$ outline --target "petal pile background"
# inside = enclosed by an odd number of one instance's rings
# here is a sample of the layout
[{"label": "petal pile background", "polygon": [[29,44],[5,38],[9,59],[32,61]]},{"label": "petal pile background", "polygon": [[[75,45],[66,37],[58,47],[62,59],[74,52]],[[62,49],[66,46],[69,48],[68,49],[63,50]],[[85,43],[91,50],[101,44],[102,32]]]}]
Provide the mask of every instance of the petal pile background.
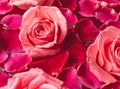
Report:
[{"label": "petal pile background", "polygon": [[62,89],[120,89],[120,0],[59,0],[0,0],[0,89]]}]

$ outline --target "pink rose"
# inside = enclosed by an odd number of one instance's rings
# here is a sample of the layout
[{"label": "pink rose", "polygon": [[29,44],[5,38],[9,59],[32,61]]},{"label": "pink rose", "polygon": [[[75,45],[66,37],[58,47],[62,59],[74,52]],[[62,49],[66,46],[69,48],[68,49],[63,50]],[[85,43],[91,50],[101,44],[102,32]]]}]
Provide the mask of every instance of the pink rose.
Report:
[{"label": "pink rose", "polygon": [[112,26],[110,26],[108,27],[102,31],[100,33],[97,37],[94,43],[89,46],[87,51],[88,61],[88,62],[90,66],[90,71],[94,73],[97,78],[101,81],[107,83],[112,83],[118,80],[116,79],[115,75],[116,76],[120,77],[120,29],[117,28]]},{"label": "pink rose", "polygon": [[23,16],[21,28],[20,35],[19,37],[22,44],[23,48],[30,56],[35,57],[44,57],[49,55],[53,55],[57,53],[59,50],[60,49],[59,46],[63,41],[67,33],[67,23],[65,18],[57,7],[38,6],[34,7],[31,7],[28,11],[27,10]]},{"label": "pink rose", "polygon": [[53,5],[51,4],[55,1],[53,0],[10,0],[10,1],[13,5],[17,6],[22,9],[26,9],[25,10],[33,6],[40,5],[40,6],[47,5],[45,6]]},{"label": "pink rose", "polygon": [[63,86],[63,82],[49,75],[42,70],[40,69],[35,68],[37,69],[32,69],[26,72],[19,73],[15,74],[12,78],[9,79],[7,85],[3,87],[0,88],[1,89],[67,89],[67,88]]}]

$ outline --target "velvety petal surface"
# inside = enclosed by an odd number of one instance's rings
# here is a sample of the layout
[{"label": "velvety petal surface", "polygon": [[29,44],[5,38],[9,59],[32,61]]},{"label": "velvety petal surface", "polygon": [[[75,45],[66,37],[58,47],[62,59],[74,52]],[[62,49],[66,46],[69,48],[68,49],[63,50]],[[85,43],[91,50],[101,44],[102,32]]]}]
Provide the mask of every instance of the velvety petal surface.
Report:
[{"label": "velvety petal surface", "polygon": [[18,37],[19,35],[19,30],[5,30],[3,33],[3,37],[6,45],[5,50],[8,52],[18,52],[23,51],[22,48],[21,42],[20,42]]},{"label": "velvety petal surface", "polygon": [[57,73],[65,66],[67,61],[68,61],[68,57],[69,53],[66,51],[67,52],[63,52],[56,54],[56,55],[43,58],[38,58],[36,62],[33,62],[28,65],[28,68],[33,68],[37,67],[41,68],[48,73],[53,75]]},{"label": "velvety petal surface", "polygon": [[64,81],[65,86],[66,86],[70,89],[82,89],[82,87],[81,83],[78,78],[77,74],[77,70],[75,68],[71,67],[69,68],[67,68],[62,71],[59,75],[58,78],[62,80],[63,81]]},{"label": "velvety petal surface", "polygon": [[79,78],[79,79],[83,85],[91,89],[99,89],[101,85],[101,83],[91,71],[90,73],[89,66],[87,63],[83,63],[80,67],[78,72]]},{"label": "velvety petal surface", "polygon": [[13,7],[12,4],[11,6],[8,0],[0,0],[0,14],[4,14],[11,11]]},{"label": "velvety petal surface", "polygon": [[6,16],[2,18],[1,23],[5,26],[7,26],[4,28],[9,29],[18,29],[19,28],[21,24],[22,16],[18,14],[15,14],[11,15],[6,15]]},{"label": "velvety petal surface", "polygon": [[7,72],[12,72],[12,73],[20,71],[23,71],[20,69],[25,69],[26,65],[32,61],[31,57],[30,57],[25,53],[12,53],[6,62],[5,61],[4,67]]}]

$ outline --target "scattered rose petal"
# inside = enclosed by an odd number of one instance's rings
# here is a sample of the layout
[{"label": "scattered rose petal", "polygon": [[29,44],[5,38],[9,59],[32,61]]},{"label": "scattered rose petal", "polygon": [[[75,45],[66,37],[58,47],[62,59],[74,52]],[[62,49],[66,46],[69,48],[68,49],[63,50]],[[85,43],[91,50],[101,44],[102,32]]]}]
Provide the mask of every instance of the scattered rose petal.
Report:
[{"label": "scattered rose petal", "polygon": [[120,21],[111,21],[105,24],[102,24],[99,29],[102,30],[109,26],[114,26],[118,28],[120,28]]},{"label": "scattered rose petal", "polygon": [[101,82],[97,79],[95,75],[91,73],[89,69],[89,65],[85,63],[83,63],[80,67],[78,72],[79,78],[79,79],[83,85],[91,89],[99,89],[101,85]]},{"label": "scattered rose petal", "polygon": [[82,89],[82,86],[78,78],[77,74],[77,70],[75,68],[71,67],[69,68],[67,68],[62,71],[59,75],[58,78],[62,80],[63,82],[64,80],[64,85],[68,87],[70,89]]},{"label": "scattered rose petal", "polygon": [[76,29],[75,29],[81,41],[85,42],[85,43],[89,41],[94,41],[99,32],[99,31],[92,21],[91,20],[87,18],[84,18],[80,20],[77,24]]},{"label": "scattered rose petal", "polygon": [[102,88],[103,89],[120,89],[120,81],[113,83],[111,83]]},{"label": "scattered rose petal", "polygon": [[95,12],[95,17],[101,21],[102,22],[115,21],[117,21],[119,17],[115,10],[107,7],[104,7],[99,10]]},{"label": "scattered rose petal", "polygon": [[63,14],[66,18],[68,26],[68,28],[69,28],[73,27],[75,23],[77,23],[78,20],[77,19],[76,15],[74,14],[73,13],[71,10],[64,8],[65,9],[61,9],[61,10]]},{"label": "scattered rose petal", "polygon": [[33,60],[29,57],[29,56],[24,53],[12,53],[8,59],[5,63],[5,66],[4,64],[5,71],[14,73],[15,72],[19,71],[20,68],[27,67],[25,66]]},{"label": "scattered rose petal", "polygon": [[69,8],[71,10],[75,10],[77,7],[77,0],[68,0],[70,1],[64,0],[60,0],[62,4],[63,7],[65,8]]},{"label": "scattered rose petal", "polygon": [[0,69],[0,87],[5,86],[7,83],[9,77],[4,71],[3,73]]},{"label": "scattered rose petal", "polygon": [[0,64],[4,62],[8,57],[8,55],[5,51],[0,49]]},{"label": "scattered rose petal", "polygon": [[98,8],[98,4],[96,2],[98,1],[94,0],[80,0],[79,3],[80,10],[79,11],[80,14],[87,17],[94,17],[94,13],[95,15],[94,11]]},{"label": "scattered rose petal", "polygon": [[23,51],[22,48],[22,46],[20,42],[18,37],[19,35],[19,30],[5,30],[3,33],[3,37],[6,44],[5,50],[8,52],[18,52]]},{"label": "scattered rose petal", "polygon": [[41,58],[43,59],[38,58],[38,61],[34,62],[33,62],[27,66],[29,67],[27,68],[33,68],[37,67],[41,68],[45,71],[50,74],[53,74],[54,76],[54,73],[58,73],[65,65],[68,60],[68,52],[67,51],[65,52],[59,53],[53,56],[49,57]]},{"label": "scattered rose petal", "polygon": [[6,29],[18,29],[19,28],[21,24],[22,16],[18,14],[15,14],[11,15],[6,15],[6,16],[2,18],[1,23],[6,26]]},{"label": "scattered rose petal", "polygon": [[13,7],[12,5],[9,5],[11,4],[7,1],[9,0],[0,0],[0,14],[4,14],[11,11]]},{"label": "scattered rose petal", "polygon": [[80,65],[84,60],[85,62],[86,54],[86,50],[84,46],[81,44],[83,43],[81,43],[73,36],[71,35],[73,34],[70,34],[67,39],[66,43],[65,44],[65,48],[69,48],[67,49],[69,52],[69,58],[67,66],[76,66]]}]

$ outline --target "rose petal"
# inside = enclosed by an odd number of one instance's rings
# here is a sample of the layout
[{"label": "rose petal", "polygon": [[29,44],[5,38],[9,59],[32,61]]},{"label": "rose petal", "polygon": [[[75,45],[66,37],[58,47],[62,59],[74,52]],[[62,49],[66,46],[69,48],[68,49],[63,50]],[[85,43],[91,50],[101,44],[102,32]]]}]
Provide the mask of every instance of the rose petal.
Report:
[{"label": "rose petal", "polygon": [[69,0],[69,2],[66,0],[60,0],[62,4],[63,7],[65,8],[69,8],[71,10],[75,10],[77,7],[77,0]]},{"label": "rose petal", "polygon": [[8,55],[5,51],[1,50],[0,51],[0,64],[4,62],[8,57]]},{"label": "rose petal", "polygon": [[[67,23],[69,27],[68,28],[70,28],[75,25],[74,25],[78,21],[77,18],[75,14],[73,14],[73,12],[70,10],[65,8],[62,9],[61,10],[63,14],[66,17]],[[70,26],[71,26],[71,27]]]},{"label": "rose petal", "polygon": [[77,70],[75,68],[71,67],[69,68],[67,68],[62,71],[59,75],[58,78],[62,80],[63,82],[64,80],[64,85],[69,88],[72,89],[82,89],[82,87],[77,75]]},{"label": "rose petal", "polygon": [[6,26],[6,29],[18,29],[19,28],[21,24],[22,16],[21,16],[18,14],[14,14],[12,15],[6,15],[6,16],[2,18],[1,23]]},{"label": "rose petal", "polygon": [[25,68],[26,65],[32,61],[32,60],[29,56],[24,53],[12,53],[8,60],[8,62],[7,60],[4,66],[5,70],[8,72],[13,72],[11,73],[19,71],[21,67],[22,68]]},{"label": "rose petal", "polygon": [[[9,77],[6,73],[0,70],[0,87],[4,86],[6,85]],[[0,89],[1,89],[2,88],[0,88]]]},{"label": "rose petal", "polygon": [[20,42],[18,37],[19,35],[19,30],[6,30],[3,32],[3,36],[5,43],[6,47],[5,48],[6,51],[11,52],[18,52],[23,51],[22,48],[21,42]]},{"label": "rose petal", "polygon": [[103,87],[102,89],[120,89],[120,81],[113,83],[111,83]]},{"label": "rose petal", "polygon": [[38,67],[41,68],[48,73],[50,74],[54,73],[52,74],[57,73],[65,66],[65,65],[68,60],[68,52],[67,51],[65,52],[59,53],[53,56],[48,57],[40,59],[39,57],[36,62],[32,62],[32,63],[28,65],[28,69],[29,68],[33,67],[32,68]]},{"label": "rose petal", "polygon": [[92,21],[91,20],[87,18],[84,18],[80,20],[77,24],[76,28],[75,29],[81,41],[84,41],[82,42],[86,43],[90,41],[94,41],[99,32],[99,31]]},{"label": "rose petal", "polygon": [[102,30],[103,30],[107,27],[109,26],[113,26],[119,28],[120,30],[120,21],[111,21],[105,24],[102,24],[99,29]]},{"label": "rose petal", "polygon": [[101,22],[105,22],[112,21],[112,20],[117,21],[119,19],[119,15],[117,14],[115,10],[107,7],[104,7],[102,8],[98,11],[95,12],[95,17],[101,21]]},{"label": "rose petal", "polygon": [[80,67],[78,72],[79,78],[79,79],[83,85],[91,89],[96,89],[100,88],[101,84],[101,83],[96,77],[93,73],[91,73],[89,69],[89,65],[85,63],[83,63]]},{"label": "rose petal", "polygon": [[9,0],[0,0],[0,14],[4,14],[11,11],[13,7],[12,5],[9,5],[11,4],[7,1]]},{"label": "rose petal", "polygon": [[96,4],[97,0],[80,0],[79,3],[80,10],[79,11],[80,14],[87,17],[94,17],[95,13],[94,15],[94,11],[98,8],[98,4],[97,3]]},{"label": "rose petal", "polygon": [[69,54],[69,58],[67,66],[76,66],[80,65],[84,60],[85,62],[86,54],[86,50],[84,46],[81,44],[83,43],[81,43],[73,36],[71,35],[73,34],[70,34],[67,39],[65,44],[65,48],[67,48],[67,51],[68,49],[70,56]]}]

